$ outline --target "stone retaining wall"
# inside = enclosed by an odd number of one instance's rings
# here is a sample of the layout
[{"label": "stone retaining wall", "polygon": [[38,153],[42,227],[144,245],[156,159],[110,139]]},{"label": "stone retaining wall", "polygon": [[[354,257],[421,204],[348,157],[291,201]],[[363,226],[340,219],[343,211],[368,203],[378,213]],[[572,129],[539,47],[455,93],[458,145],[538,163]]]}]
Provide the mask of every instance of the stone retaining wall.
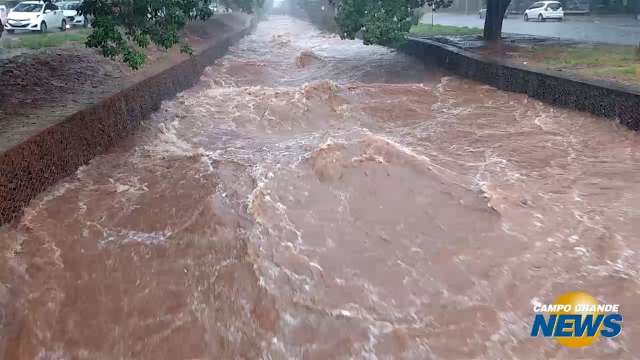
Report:
[{"label": "stone retaining wall", "polygon": [[42,131],[16,146],[0,154],[0,225],[12,221],[33,198],[59,180],[72,174],[81,166],[108,149],[121,139],[131,134],[146,117],[159,108],[162,101],[172,98],[178,93],[191,87],[198,81],[204,69],[226,53],[229,47],[251,31],[256,23],[255,19],[225,35],[212,45],[185,60],[141,81],[126,89],[107,98],[92,106],[71,115],[54,125]]},{"label": "stone retaining wall", "polygon": [[535,69],[527,66],[487,57],[431,40],[411,37],[403,51],[440,66],[457,75],[485,83],[502,90],[522,93],[550,104],[588,112],[604,117],[615,119],[625,126],[633,130],[640,130],[640,87],[628,86],[610,81],[585,78],[581,76],[558,71]]}]

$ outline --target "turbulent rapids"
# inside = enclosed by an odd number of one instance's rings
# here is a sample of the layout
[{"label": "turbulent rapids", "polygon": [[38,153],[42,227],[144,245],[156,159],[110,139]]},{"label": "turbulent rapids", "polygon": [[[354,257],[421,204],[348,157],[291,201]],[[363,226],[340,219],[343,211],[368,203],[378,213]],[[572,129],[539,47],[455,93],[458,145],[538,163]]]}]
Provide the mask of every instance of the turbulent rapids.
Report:
[{"label": "turbulent rapids", "polygon": [[[137,133],[34,200],[19,221],[0,229],[0,355],[7,359],[281,359],[380,358],[441,359],[632,358],[640,352],[639,292],[640,288],[640,137],[595,116],[548,106],[531,99],[444,74],[402,54],[321,33],[307,23],[287,17],[272,17],[205,72],[198,86],[165,103]],[[556,295],[573,290],[585,290],[607,303],[619,304],[626,318],[622,335],[581,351],[564,348],[549,339],[530,337],[533,303],[550,303]]]}]

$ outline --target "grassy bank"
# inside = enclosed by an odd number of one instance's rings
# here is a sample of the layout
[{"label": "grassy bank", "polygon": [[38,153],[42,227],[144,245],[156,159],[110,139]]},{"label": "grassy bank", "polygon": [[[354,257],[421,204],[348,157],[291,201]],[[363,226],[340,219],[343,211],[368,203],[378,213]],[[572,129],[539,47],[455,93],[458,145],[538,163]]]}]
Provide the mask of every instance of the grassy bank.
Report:
[{"label": "grassy bank", "polygon": [[38,49],[52,47],[58,47],[68,43],[80,43],[85,41],[89,33],[89,31],[85,29],[45,34],[35,33],[20,33],[10,38],[4,37],[0,42],[0,47],[7,49]]},{"label": "grassy bank", "polygon": [[413,26],[410,31],[411,34],[423,36],[454,36],[477,35],[481,35],[483,31],[481,28],[469,27],[463,27],[443,25],[434,24],[434,25],[421,23]]},{"label": "grassy bank", "polygon": [[628,46],[592,45],[594,46],[585,46],[562,48],[557,47],[551,48],[542,48],[538,53],[533,55],[540,58],[541,62],[549,68],[563,70],[571,70],[599,77],[615,79],[640,81],[640,53],[636,47]]},{"label": "grassy bank", "polygon": [[509,57],[519,62],[548,69],[573,72],[590,77],[633,83],[640,83],[640,48],[632,46],[597,44],[582,44],[565,46],[553,45],[546,45],[519,49],[510,53]]}]

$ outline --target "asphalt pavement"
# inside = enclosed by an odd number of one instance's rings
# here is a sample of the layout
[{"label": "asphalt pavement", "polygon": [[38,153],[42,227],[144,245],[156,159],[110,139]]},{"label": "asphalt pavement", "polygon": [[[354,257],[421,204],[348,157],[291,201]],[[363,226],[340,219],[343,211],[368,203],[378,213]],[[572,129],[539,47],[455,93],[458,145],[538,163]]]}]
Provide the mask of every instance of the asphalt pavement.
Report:
[{"label": "asphalt pavement", "polygon": [[[503,32],[510,33],[554,37],[571,40],[631,45],[640,45],[640,22],[630,17],[615,16],[605,17],[577,16],[566,16],[564,21],[549,20],[545,22],[538,22],[534,21],[524,22],[522,15],[509,15],[509,18],[505,19],[503,25]],[[484,19],[480,19],[478,15],[466,15],[438,13],[434,16],[436,24],[476,27],[482,28],[484,24]],[[427,14],[420,22],[431,23],[431,14]]]}]

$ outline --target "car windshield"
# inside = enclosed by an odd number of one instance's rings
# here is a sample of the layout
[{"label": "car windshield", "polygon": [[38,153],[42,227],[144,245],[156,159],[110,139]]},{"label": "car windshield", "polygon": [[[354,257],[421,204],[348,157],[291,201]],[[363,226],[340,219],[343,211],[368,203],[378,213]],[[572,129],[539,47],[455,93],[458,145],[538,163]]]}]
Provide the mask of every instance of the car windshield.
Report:
[{"label": "car windshield", "polygon": [[548,6],[549,9],[552,10],[557,10],[561,8],[561,4],[559,3],[550,3]]},{"label": "car windshield", "polygon": [[42,8],[42,4],[21,3],[20,2],[13,10],[13,11],[18,12],[40,12]]}]

